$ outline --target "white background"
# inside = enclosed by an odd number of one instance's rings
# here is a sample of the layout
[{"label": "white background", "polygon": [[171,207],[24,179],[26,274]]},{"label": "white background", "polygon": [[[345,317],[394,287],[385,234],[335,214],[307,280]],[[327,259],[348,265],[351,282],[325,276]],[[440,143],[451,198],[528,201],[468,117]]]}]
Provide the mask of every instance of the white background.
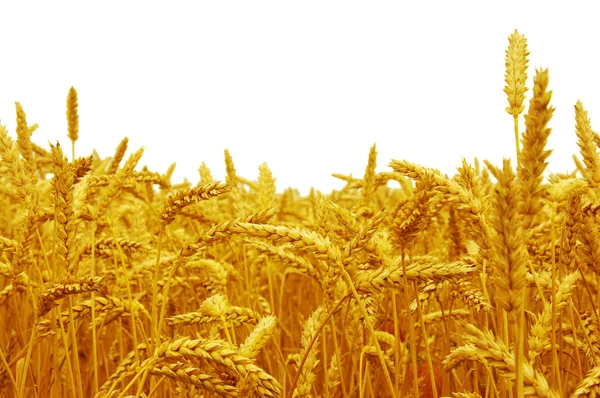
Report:
[{"label": "white background", "polygon": [[574,169],[572,155],[577,152],[573,106],[579,97],[591,115],[593,128],[598,131],[600,123],[600,25],[592,3],[540,2],[413,2],[333,2],[323,1],[109,2],[1,2],[0,6],[0,120],[14,133],[15,118],[14,101],[20,101],[27,114],[29,124],[40,123],[32,140],[42,145],[58,140],[67,148],[71,148],[66,133],[65,102],[70,85],[79,92],[80,138],[76,145],[77,155],[87,155],[95,147],[102,157],[110,156],[124,135],[130,138],[130,150],[146,147],[141,163],[163,173],[172,161],[178,162],[174,180],[198,181],[197,167],[204,160],[218,180],[224,177],[223,149],[229,148],[240,176],[257,179],[259,164],[266,160],[277,179],[278,191],[292,185],[305,194],[312,185],[323,192],[343,186],[330,173],[363,174],[370,146],[376,142],[379,150],[378,171],[387,170],[390,159],[406,159],[453,174],[462,157],[472,162],[474,156],[500,164],[503,157],[514,157],[514,138],[511,116],[505,112],[504,59],[508,35],[516,29],[527,36],[530,53],[529,88],[536,67],[549,67],[555,113],[550,141],[550,171],[561,172]]}]

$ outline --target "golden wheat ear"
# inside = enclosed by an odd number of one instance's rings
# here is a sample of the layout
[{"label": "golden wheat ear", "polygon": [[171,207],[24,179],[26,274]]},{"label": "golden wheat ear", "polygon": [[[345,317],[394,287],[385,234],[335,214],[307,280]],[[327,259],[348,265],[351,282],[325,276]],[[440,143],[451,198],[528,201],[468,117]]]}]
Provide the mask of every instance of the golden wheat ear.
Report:
[{"label": "golden wheat ear", "polygon": [[506,85],[504,91],[507,95],[509,106],[505,108],[506,112],[513,116],[516,151],[518,165],[520,166],[519,123],[519,116],[525,108],[523,104],[528,87],[526,87],[528,59],[527,41],[524,35],[519,34],[516,29],[509,37],[509,45],[506,51],[506,65],[505,79]]},{"label": "golden wheat ear", "polygon": [[74,87],[71,87],[67,96],[66,113],[68,129],[68,137],[71,141],[72,145],[72,160],[76,159],[75,158],[75,143],[78,139],[79,135],[79,126],[78,103],[78,96],[77,92]]}]

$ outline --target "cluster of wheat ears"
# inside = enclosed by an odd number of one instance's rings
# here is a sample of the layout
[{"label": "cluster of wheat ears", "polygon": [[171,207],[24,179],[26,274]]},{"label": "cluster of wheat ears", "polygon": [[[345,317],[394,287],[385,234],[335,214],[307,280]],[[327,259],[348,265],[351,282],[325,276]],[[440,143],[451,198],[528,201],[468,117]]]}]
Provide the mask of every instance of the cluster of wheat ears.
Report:
[{"label": "cluster of wheat ears", "polygon": [[[600,136],[592,130],[589,117],[579,101],[575,106],[575,130],[582,156],[575,173],[543,176],[551,150],[545,149],[553,110],[547,70],[536,70],[523,133],[518,130],[525,106],[528,54],[526,39],[516,31],[509,38],[506,60],[507,112],[513,117],[518,165],[505,160],[501,166],[462,163],[454,177],[405,161],[392,160],[389,172],[376,172],[376,147],[371,147],[363,179],[334,174],[346,182],[344,189],[325,194],[313,190],[304,198],[291,188],[278,195],[270,169],[262,163],[256,181],[238,176],[230,153],[225,150],[226,182],[215,182],[204,162],[199,169],[200,183],[171,185],[173,166],[163,174],[137,167],[144,150],[133,151],[123,163],[129,142],[124,138],[111,158],[74,157],[78,132],[77,93],[72,87],[66,100],[71,162],[58,143],[45,150],[30,140],[37,125],[29,125],[21,105],[17,103],[16,141],[0,124],[0,395],[18,397],[417,397],[594,397],[600,390],[600,213]],[[399,182],[399,189],[387,185],[391,180]]]}]

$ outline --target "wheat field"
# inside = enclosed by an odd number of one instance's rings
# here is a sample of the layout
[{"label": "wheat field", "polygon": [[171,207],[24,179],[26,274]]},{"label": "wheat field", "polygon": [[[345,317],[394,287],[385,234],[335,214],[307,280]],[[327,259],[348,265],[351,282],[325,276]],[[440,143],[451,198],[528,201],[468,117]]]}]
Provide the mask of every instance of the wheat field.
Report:
[{"label": "wheat field", "polygon": [[110,158],[75,156],[79,131],[77,90],[70,88],[66,104],[69,146],[35,144],[31,138],[38,125],[28,123],[24,109],[16,102],[17,124],[15,138],[0,126],[0,397],[466,397],[593,397],[600,393],[600,201],[600,136],[592,130],[590,119],[581,101],[575,104],[575,134],[580,150],[575,173],[544,175],[552,151],[546,148],[553,111],[548,69],[536,69],[527,103],[528,54],[526,38],[515,30],[506,49],[506,111],[513,119],[517,163],[462,162],[453,177],[406,160],[386,160],[389,171],[377,172],[377,146],[370,148],[363,178],[332,174],[346,183],[343,189],[325,194],[314,190],[304,197],[291,188],[277,194],[276,182],[266,162],[259,166],[257,180],[238,176],[231,154],[224,150],[226,181],[215,181],[204,162],[199,166],[199,184],[170,182],[175,165],[162,173],[141,165],[143,148],[131,152],[125,137]]}]

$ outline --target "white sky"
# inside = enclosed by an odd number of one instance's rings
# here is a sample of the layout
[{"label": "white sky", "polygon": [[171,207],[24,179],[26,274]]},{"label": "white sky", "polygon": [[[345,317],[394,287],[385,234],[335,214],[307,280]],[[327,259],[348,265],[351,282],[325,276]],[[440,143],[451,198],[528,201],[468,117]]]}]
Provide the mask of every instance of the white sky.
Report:
[{"label": "white sky", "polygon": [[504,58],[508,35],[516,29],[527,36],[530,53],[529,88],[535,67],[549,67],[555,114],[552,123],[550,170],[556,173],[574,169],[571,155],[577,152],[573,106],[579,97],[591,116],[593,129],[600,130],[600,26],[593,3],[570,2],[568,7],[555,6],[564,2],[470,2],[450,1],[428,2],[283,1],[155,2],[71,2],[1,2],[0,7],[0,119],[14,134],[15,118],[14,101],[20,101],[30,122],[41,125],[32,139],[42,145],[59,140],[66,148],[70,146],[66,133],[65,100],[71,85],[79,92],[80,134],[76,154],[87,155],[95,147],[102,156],[111,156],[122,137],[129,137],[131,150],[147,146],[141,163],[160,173],[176,160],[175,181],[198,181],[197,167],[204,160],[218,180],[224,177],[223,149],[229,148],[240,176],[257,179],[259,164],[266,161],[277,178],[278,191],[292,185],[306,194],[311,185],[324,192],[343,186],[330,173],[363,174],[370,146],[376,142],[379,151],[378,170],[383,171],[391,159],[406,159],[453,174],[463,155],[471,162],[474,156],[499,164],[502,158],[514,155],[514,137],[511,117],[504,110],[508,103],[504,92]]}]

